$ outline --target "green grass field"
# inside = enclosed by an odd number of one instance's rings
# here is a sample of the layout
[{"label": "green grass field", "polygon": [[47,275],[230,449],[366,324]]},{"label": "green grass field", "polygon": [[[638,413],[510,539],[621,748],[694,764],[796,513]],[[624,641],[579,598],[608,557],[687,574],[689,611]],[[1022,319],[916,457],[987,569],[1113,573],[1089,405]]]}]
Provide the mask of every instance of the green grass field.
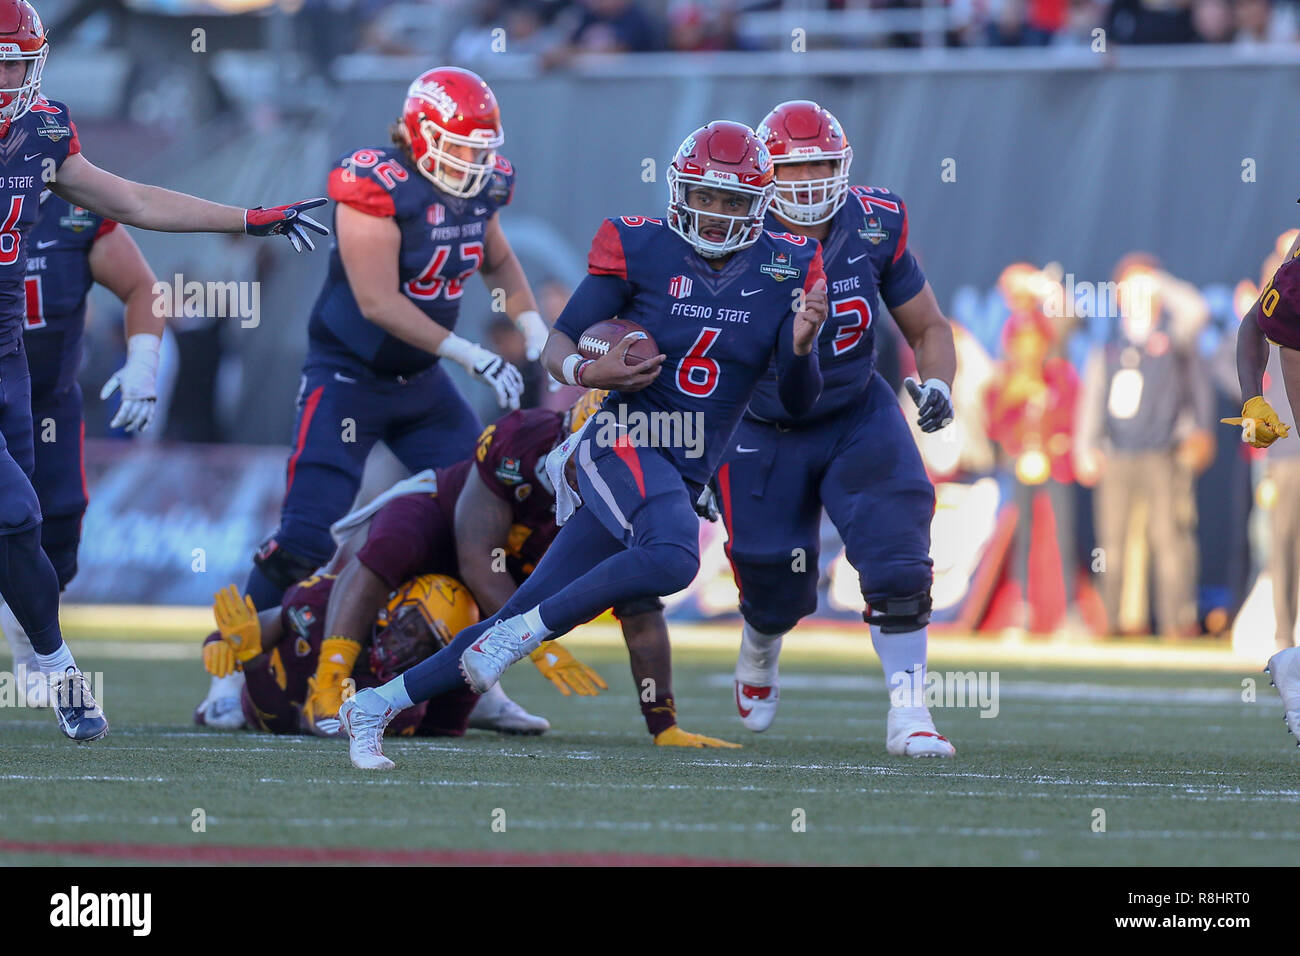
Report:
[{"label": "green grass field", "polygon": [[[173,643],[186,633],[160,627],[146,642],[113,643],[113,627],[72,636],[84,671],[102,671],[112,734],[99,744],[77,746],[60,737],[50,712],[0,708],[0,863],[294,861],[294,852],[256,854],[250,848],[379,849],[371,862],[460,860],[571,862],[570,853],[642,854],[722,860],[835,864],[970,864],[1207,865],[1293,864],[1300,852],[1300,753],[1282,725],[1280,699],[1259,670],[1216,650],[1136,646],[1075,654],[970,642],[935,642],[931,670],[990,670],[999,675],[999,714],[990,720],[971,707],[935,710],[936,724],[959,748],[955,761],[890,758],[883,747],[886,695],[869,642],[809,633],[786,642],[781,713],[769,733],[754,736],[739,726],[730,697],[731,654],[720,631],[679,636],[675,685],[683,727],[745,743],[739,751],[655,749],[641,722],[624,651],[604,632],[575,638],[569,646],[604,674],[612,688],[597,699],[562,698],[525,662],[506,676],[508,693],[555,725],[545,737],[524,740],[475,731],[463,740],[389,741],[385,749],[399,764],[394,772],[367,775],[350,767],[343,742],[214,731],[192,726],[189,715],[207,687],[194,642]],[[1242,702],[1242,679],[1258,680],[1258,702]],[[206,833],[191,832],[194,810],[206,813]],[[447,857],[419,851],[454,851],[501,856]],[[504,811],[505,832],[493,831],[494,811]],[[797,809],[806,817],[806,832],[792,831]],[[1105,832],[1093,832],[1097,809],[1105,812]]]}]

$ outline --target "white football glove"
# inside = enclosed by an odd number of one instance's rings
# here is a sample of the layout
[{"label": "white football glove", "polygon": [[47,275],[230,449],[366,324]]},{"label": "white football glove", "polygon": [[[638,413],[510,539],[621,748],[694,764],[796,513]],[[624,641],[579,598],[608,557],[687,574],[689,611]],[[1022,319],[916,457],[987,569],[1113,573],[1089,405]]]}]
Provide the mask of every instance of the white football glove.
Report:
[{"label": "white football glove", "polygon": [[437,350],[437,354],[459,363],[473,376],[493,388],[496,392],[500,407],[515,410],[520,408],[520,399],[524,385],[521,374],[513,365],[491,351],[450,333]]},{"label": "white football glove", "polygon": [[122,393],[120,407],[110,424],[111,428],[123,427],[127,432],[143,432],[148,428],[155,414],[157,397],[156,382],[161,341],[159,336],[149,333],[139,333],[129,337],[126,364],[106,382],[100,393],[100,400],[106,400],[120,388]]},{"label": "white football glove", "polygon": [[525,337],[526,347],[526,356],[529,361],[535,361],[539,359],[549,337],[550,332],[549,328],[538,312],[530,310],[522,313],[515,319],[515,323]]}]

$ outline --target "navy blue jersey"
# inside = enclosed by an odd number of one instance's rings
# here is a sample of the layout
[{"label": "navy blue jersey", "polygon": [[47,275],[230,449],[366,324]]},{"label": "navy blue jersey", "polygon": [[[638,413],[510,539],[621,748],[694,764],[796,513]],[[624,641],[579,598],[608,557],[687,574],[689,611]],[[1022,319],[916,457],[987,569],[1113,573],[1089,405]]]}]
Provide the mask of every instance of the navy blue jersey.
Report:
[{"label": "navy blue jersey", "polygon": [[23,332],[28,310],[26,284],[28,255],[31,250],[32,231],[39,214],[41,193],[66,159],[81,151],[76,130],[63,104],[41,98],[29,111],[13,123],[0,143],[0,352],[6,352],[14,346]]},{"label": "navy blue jersey", "polygon": [[[667,358],[653,384],[642,390],[629,394],[611,393],[605,408],[626,404],[629,413],[685,412],[704,425],[702,452],[679,445],[663,449],[685,479],[703,484],[711,477],[760,377],[776,355],[782,334],[789,338],[797,289],[809,289],[823,274],[820,244],[814,239],[765,231],[757,242],[733,255],[718,272],[687,243],[658,219],[626,217],[604,221],[588,254],[590,275],[614,277],[624,282],[623,301],[616,314],[645,328]],[[610,315],[583,315],[566,308],[555,327],[577,341],[586,328]]]},{"label": "navy blue jersey", "polygon": [[26,309],[25,342],[32,379],[33,396],[38,396],[70,387],[75,381],[80,362],[85,322],[87,296],[93,284],[89,256],[96,241],[117,227],[117,223],[45,191],[40,199],[40,216],[30,236],[25,279]]},{"label": "navy blue jersey", "polygon": [[[510,203],[515,175],[509,162],[498,156],[496,168],[478,195],[461,199],[443,192],[415,168],[400,148],[367,148],[342,156],[329,178],[329,197],[371,215],[394,218],[400,228],[399,278],[402,292],[433,321],[451,331],[456,325],[464,284],[484,264],[486,225],[499,208]],[[380,374],[404,375],[427,369],[437,357],[395,338],[363,316],[350,288],[335,240],[330,256],[329,273],[310,318],[309,333],[313,349],[357,359]]]},{"label": "navy blue jersey", "polygon": [[[908,223],[906,206],[898,195],[883,187],[852,186],[847,200],[831,221],[831,228],[823,247],[830,312],[819,336],[818,350],[823,379],[823,393],[811,410],[798,420],[810,421],[857,403],[869,385],[875,365],[875,323],[881,299],[890,308],[907,302],[923,289],[926,280],[907,246]],[[776,368],[774,364],[760,381],[750,405],[749,414],[768,421],[790,424],[794,420],[779,403]],[[773,230],[784,228],[770,211],[766,223]]]}]

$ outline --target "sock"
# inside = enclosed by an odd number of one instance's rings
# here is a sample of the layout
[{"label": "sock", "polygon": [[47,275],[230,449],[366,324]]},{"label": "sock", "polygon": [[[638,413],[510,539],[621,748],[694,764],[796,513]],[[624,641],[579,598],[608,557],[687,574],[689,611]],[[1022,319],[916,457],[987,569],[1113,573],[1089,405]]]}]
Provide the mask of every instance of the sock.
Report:
[{"label": "sock", "polygon": [[403,674],[376,688],[376,692],[382,697],[389,706],[402,710],[412,707],[414,703],[406,688]]},{"label": "sock", "polygon": [[76,668],[76,664],[72,654],[66,643],[61,643],[58,649],[50,654],[35,654],[41,671],[48,675],[62,675],[68,667]]},{"label": "sock", "polygon": [[14,670],[35,670],[38,666],[35,652],[27,636],[8,605],[0,602],[0,627],[3,631],[13,653]]},{"label": "sock", "polygon": [[551,636],[553,633],[550,629],[546,627],[542,620],[539,605],[521,615],[522,619],[524,625],[531,634],[544,640]]},{"label": "sock", "polygon": [[758,631],[746,620],[742,629],[742,640],[735,673],[736,680],[742,683],[766,687],[776,674],[777,663],[785,632],[769,634]]},{"label": "sock", "polygon": [[910,632],[884,634],[879,625],[871,625],[872,642],[881,662],[890,695],[891,706],[922,706],[924,698],[928,636],[928,628],[924,627]]},{"label": "sock", "polygon": [[652,737],[656,737],[664,731],[675,725],[677,721],[675,707],[675,701],[670,687],[666,688],[659,688],[661,695],[649,701],[641,700],[640,708],[648,730]]},{"label": "sock", "polygon": [[0,534],[0,593],[23,628],[35,652],[48,655],[57,653],[63,643],[58,618],[60,592],[57,572],[40,546],[41,529],[39,525],[26,531],[14,534]]}]

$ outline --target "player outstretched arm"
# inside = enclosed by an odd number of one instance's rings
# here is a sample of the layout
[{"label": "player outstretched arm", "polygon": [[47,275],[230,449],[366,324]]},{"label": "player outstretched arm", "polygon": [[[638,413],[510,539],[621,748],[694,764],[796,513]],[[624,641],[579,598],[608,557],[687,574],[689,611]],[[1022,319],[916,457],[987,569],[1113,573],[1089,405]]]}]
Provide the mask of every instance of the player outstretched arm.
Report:
[{"label": "player outstretched arm", "polygon": [[537,305],[523,269],[514,253],[500,224],[498,214],[494,214],[485,226],[485,263],[481,271],[482,278],[494,297],[498,288],[505,294],[504,310],[525,336],[527,358],[533,362],[539,358],[548,338],[549,328],[537,310]]},{"label": "player outstretched arm", "polygon": [[129,432],[146,430],[154,417],[157,396],[156,383],[161,337],[165,327],[165,319],[153,310],[155,275],[131,236],[122,228],[115,226],[95,240],[88,260],[92,278],[115,294],[125,306],[125,324],[128,354],[126,364],[105,383],[99,396],[104,401],[120,388],[122,392],[121,405],[110,424],[112,428],[122,427]]},{"label": "player outstretched arm", "polygon": [[518,408],[524,380],[516,368],[491,351],[458,336],[433,321],[402,293],[399,269],[402,234],[397,221],[389,216],[372,215],[341,202],[336,211],[339,254],[351,288],[363,317],[407,344],[460,363],[469,373],[495,390],[501,407]]},{"label": "player outstretched arm", "polygon": [[79,152],[68,157],[60,166],[50,188],[58,196],[121,223],[155,231],[185,232],[245,233],[253,236],[286,235],[298,251],[315,249],[309,231],[325,236],[330,234],[329,229],[306,215],[303,211],[325,204],[328,200],[319,198],[266,209],[259,207],[244,209],[215,203],[182,193],[124,179],[95,166]]},{"label": "player outstretched arm", "polygon": [[[456,503],[455,518],[456,553],[461,580],[474,596],[483,618],[489,617],[502,607],[515,591],[515,583],[509,572],[494,569],[495,558],[508,544],[513,514],[508,503],[491,493],[475,469],[471,468]],[[549,642],[538,648],[531,656],[536,667],[564,695],[594,696],[608,686],[600,676],[555,642]]]},{"label": "player outstretched arm", "polygon": [[920,384],[910,377],[904,382],[918,408],[918,423],[924,432],[935,432],[951,422],[954,412],[951,400],[951,388],[956,372],[955,344],[950,324],[940,309],[928,280],[919,293],[905,303],[891,308],[891,314],[914,353]]}]

